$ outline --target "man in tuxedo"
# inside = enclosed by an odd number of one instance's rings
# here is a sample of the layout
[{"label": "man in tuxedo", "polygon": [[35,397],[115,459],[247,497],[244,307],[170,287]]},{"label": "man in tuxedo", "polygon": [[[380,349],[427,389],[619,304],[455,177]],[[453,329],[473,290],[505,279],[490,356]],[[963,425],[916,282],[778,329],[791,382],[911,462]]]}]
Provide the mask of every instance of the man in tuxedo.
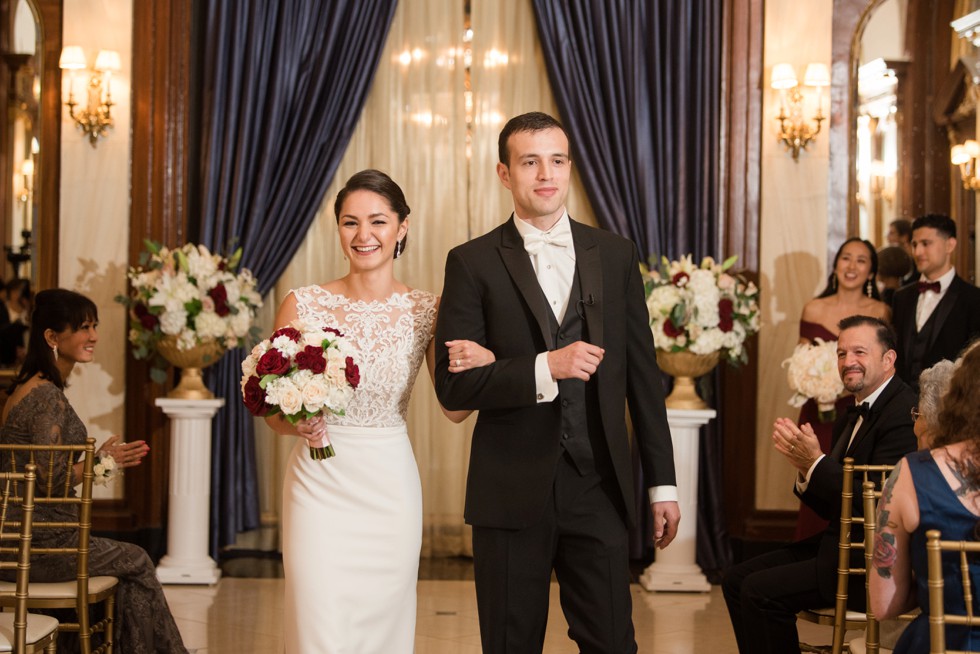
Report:
[{"label": "man in tuxedo", "polygon": [[[627,531],[635,519],[631,448],[625,420],[625,405],[628,400],[637,449],[652,502],[655,541],[662,549],[675,537],[679,517],[671,441],[635,245],[621,237],[571,221],[565,208],[571,164],[567,134],[555,118],[538,112],[513,117],[499,134],[497,176],[513,197],[514,213],[503,225],[449,252],[437,327],[436,390],[444,408],[480,410],[473,436],[465,504],[465,520],[473,526],[474,568],[484,653],[542,652],[552,571],[556,573],[569,632],[582,652],[616,654],[637,651],[631,617]],[[496,362],[472,369],[455,339],[470,339],[494,351]]]},{"label": "man in tuxedo", "polygon": [[[795,616],[799,610],[832,606],[835,598],[841,493],[843,486],[843,458],[852,457],[856,464],[895,464],[903,455],[917,448],[910,411],[916,404],[915,392],[895,375],[895,335],[890,326],[876,318],[855,315],[839,322],[838,369],[846,389],[855,396],[855,406],[835,423],[831,452],[825,456],[811,427],[780,418],[776,421],[773,436],[774,447],[798,472],[794,490],[802,501],[831,522],[825,532],[734,566],[724,576],[723,591],[741,654],[782,654],[799,651]],[[848,598],[851,607],[863,611],[865,599],[864,580],[853,576]],[[864,515],[858,493],[853,515]],[[854,564],[863,567],[862,554],[854,552]]]},{"label": "man in tuxedo", "polygon": [[918,281],[896,291],[893,300],[893,319],[899,342],[897,369],[898,375],[913,387],[917,387],[920,372],[943,359],[955,360],[963,348],[980,335],[980,289],[958,277],[952,263],[952,255],[956,246],[956,224],[948,215],[928,214],[915,219],[912,228],[912,242],[913,256],[919,275]]}]

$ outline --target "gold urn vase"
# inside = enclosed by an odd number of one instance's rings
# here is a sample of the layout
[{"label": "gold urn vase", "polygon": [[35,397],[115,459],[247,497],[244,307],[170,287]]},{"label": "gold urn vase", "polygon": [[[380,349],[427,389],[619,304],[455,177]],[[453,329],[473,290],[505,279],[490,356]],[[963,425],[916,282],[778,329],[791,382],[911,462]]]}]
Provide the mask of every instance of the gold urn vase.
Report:
[{"label": "gold urn vase", "polygon": [[697,410],[709,408],[702,398],[697,395],[695,384],[695,379],[706,374],[716,367],[719,361],[719,352],[708,354],[696,354],[686,351],[672,352],[656,349],[657,362],[661,370],[674,378],[674,385],[672,391],[665,401],[666,407],[672,409],[680,409]]},{"label": "gold urn vase", "polygon": [[176,336],[166,335],[157,344],[157,350],[163,358],[175,367],[181,369],[180,381],[176,387],[167,393],[167,397],[178,399],[213,399],[215,395],[203,384],[202,369],[217,362],[225,352],[225,348],[221,342],[214,340],[201,343],[187,350],[178,349]]}]

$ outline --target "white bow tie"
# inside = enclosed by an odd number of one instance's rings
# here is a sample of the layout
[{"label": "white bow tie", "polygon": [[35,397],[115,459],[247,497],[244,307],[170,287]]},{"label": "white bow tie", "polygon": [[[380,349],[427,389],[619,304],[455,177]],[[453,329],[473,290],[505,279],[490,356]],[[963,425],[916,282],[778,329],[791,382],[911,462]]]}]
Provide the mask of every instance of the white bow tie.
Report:
[{"label": "white bow tie", "polygon": [[556,247],[567,248],[572,246],[572,237],[570,231],[562,231],[554,233],[532,233],[524,236],[524,247],[529,255],[537,255],[546,244]]}]

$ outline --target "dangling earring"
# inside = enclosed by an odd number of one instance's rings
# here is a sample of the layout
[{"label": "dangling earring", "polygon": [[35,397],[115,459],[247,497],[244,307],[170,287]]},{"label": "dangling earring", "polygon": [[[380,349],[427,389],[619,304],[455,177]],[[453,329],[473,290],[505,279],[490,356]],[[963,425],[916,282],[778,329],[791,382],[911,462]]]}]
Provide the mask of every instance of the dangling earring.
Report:
[{"label": "dangling earring", "polygon": [[55,346],[52,346],[53,355],[56,362],[59,358],[59,353],[57,345],[53,345]]},{"label": "dangling earring", "polygon": [[869,298],[873,298],[873,284],[872,277],[869,277],[866,283],[866,293]]},{"label": "dangling earring", "polygon": [[394,257],[395,259],[399,258],[404,250],[404,243],[403,239],[396,241],[396,245],[394,251]]},{"label": "dangling earring", "polygon": [[836,274],[836,272],[833,272],[831,278],[831,288],[833,292],[836,292],[838,287],[838,280]]}]

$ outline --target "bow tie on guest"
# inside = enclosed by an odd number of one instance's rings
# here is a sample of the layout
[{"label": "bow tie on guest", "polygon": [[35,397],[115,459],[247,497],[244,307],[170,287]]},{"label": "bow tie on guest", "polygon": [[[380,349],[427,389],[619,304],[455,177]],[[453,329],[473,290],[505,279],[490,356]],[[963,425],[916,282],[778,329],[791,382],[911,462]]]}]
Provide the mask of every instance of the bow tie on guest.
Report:
[{"label": "bow tie on guest", "polygon": [[922,281],[917,282],[917,289],[919,294],[925,293],[927,291],[932,291],[938,294],[941,290],[941,285],[939,281],[928,282]]},{"label": "bow tie on guest", "polygon": [[865,418],[867,417],[870,411],[870,406],[867,402],[863,402],[859,404],[847,407],[847,412],[849,417],[852,417],[858,415]]},{"label": "bow tie on guest", "polygon": [[562,248],[567,248],[572,246],[572,236],[569,230],[564,231],[533,233],[525,235],[523,239],[525,249],[529,255],[536,255],[547,245]]}]

